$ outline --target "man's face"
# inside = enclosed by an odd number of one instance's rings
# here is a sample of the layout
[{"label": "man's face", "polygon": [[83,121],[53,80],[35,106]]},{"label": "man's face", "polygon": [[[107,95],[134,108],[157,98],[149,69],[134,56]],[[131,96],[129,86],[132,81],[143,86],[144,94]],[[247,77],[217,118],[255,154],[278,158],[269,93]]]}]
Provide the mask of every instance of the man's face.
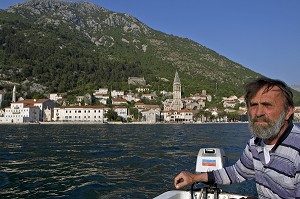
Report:
[{"label": "man's face", "polygon": [[250,129],[255,136],[264,139],[276,138],[285,122],[289,117],[288,111],[285,110],[285,101],[284,97],[281,92],[280,87],[274,86],[270,91],[265,92],[266,87],[261,88],[254,97],[250,99],[250,103],[248,108],[248,112],[250,120],[249,125]]}]

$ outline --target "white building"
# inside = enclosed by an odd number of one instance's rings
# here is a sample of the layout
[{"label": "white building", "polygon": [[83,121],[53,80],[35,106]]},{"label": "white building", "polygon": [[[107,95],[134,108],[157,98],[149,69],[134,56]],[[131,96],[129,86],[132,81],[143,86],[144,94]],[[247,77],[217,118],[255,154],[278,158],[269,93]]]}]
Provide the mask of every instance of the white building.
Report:
[{"label": "white building", "polygon": [[297,123],[298,122],[300,121],[300,106],[296,106],[294,110],[294,119]]},{"label": "white building", "polygon": [[132,101],[136,102],[140,101],[140,98],[136,97],[133,93],[127,93],[126,96],[125,94],[123,98],[127,100],[125,101],[132,102]]},{"label": "white building", "polygon": [[95,91],[93,94],[96,99],[100,99],[99,101],[101,102],[99,103],[106,104],[106,102],[109,97],[108,89],[106,88],[98,88],[100,89],[96,90]]},{"label": "white building", "polygon": [[95,90],[94,95],[107,95],[108,93],[108,88],[100,88],[97,90]]},{"label": "white building", "polygon": [[111,97],[116,98],[123,98],[124,94],[124,91],[122,91],[112,90],[111,93]]},{"label": "white building", "polygon": [[128,116],[128,110],[126,106],[114,106],[114,108],[113,108],[115,112],[116,112],[118,116],[124,118],[122,119],[127,120]]},{"label": "white building", "polygon": [[35,122],[39,122],[40,120],[40,108],[37,106],[30,104],[23,103],[19,103],[15,102],[16,103],[11,103],[11,105],[9,108],[5,108],[4,110],[4,114],[0,118],[0,122],[5,123],[20,123]]},{"label": "white building", "polygon": [[49,96],[50,100],[56,101],[55,102],[63,99],[62,94],[61,94],[54,93],[50,94],[50,98]]},{"label": "white building", "polygon": [[107,108],[108,107],[102,106],[65,106],[61,107],[58,107],[54,108],[53,116],[53,120],[55,121],[66,122],[98,122],[102,123],[104,120],[104,114]]},{"label": "white building", "polygon": [[142,110],[141,112],[143,119],[144,122],[150,123],[154,123],[159,121],[160,119],[160,111],[156,109],[145,109],[147,110]]},{"label": "white building", "polygon": [[32,99],[29,99],[25,100],[20,100],[16,102],[11,103],[11,105],[9,108],[5,108],[4,116],[1,119],[2,122],[16,123],[33,122],[45,121],[46,119],[45,109],[53,109],[54,105],[54,101],[47,99],[37,99],[39,100]]},{"label": "white building", "polygon": [[161,114],[165,122],[193,122],[194,114],[195,111],[186,109],[183,109],[179,111],[172,110],[166,111],[162,111]]},{"label": "white building", "polygon": [[146,87],[142,88],[136,88],[137,92],[148,92],[150,89]]}]

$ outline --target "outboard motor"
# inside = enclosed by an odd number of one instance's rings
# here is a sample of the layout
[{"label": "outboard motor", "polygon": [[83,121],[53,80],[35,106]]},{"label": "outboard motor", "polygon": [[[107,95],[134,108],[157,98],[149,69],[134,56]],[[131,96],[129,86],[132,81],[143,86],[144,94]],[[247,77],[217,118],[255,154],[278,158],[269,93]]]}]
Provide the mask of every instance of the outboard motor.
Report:
[{"label": "outboard motor", "polygon": [[223,168],[227,160],[225,153],[223,150],[224,149],[214,148],[201,148],[198,153],[196,167],[196,172],[199,173],[206,172],[214,170]]},{"label": "outboard motor", "polygon": [[[196,173],[201,173],[223,168],[224,166],[227,162],[227,158],[224,151],[222,149],[216,148],[201,148],[198,153],[196,165]],[[210,184],[206,187],[202,188],[202,197],[200,198],[207,199],[208,194],[212,194],[214,195],[213,199],[218,199],[219,197],[220,189],[216,187],[218,186],[215,184]],[[194,197],[194,183],[191,188],[191,195],[193,199]]]}]

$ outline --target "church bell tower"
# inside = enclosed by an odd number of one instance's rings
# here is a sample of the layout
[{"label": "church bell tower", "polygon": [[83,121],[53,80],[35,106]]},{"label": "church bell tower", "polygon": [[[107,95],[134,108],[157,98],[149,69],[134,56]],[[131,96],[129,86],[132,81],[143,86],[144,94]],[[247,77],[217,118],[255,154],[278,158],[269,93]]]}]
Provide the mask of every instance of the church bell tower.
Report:
[{"label": "church bell tower", "polygon": [[179,76],[177,71],[176,71],[173,84],[173,99],[171,107],[173,107],[170,109],[180,111],[182,109],[183,105],[181,99],[181,84]]}]

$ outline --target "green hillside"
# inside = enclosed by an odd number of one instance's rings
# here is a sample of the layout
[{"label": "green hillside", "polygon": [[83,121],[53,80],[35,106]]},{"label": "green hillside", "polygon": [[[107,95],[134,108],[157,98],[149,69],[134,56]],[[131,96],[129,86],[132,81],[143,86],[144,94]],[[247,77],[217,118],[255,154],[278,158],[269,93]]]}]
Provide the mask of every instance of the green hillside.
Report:
[{"label": "green hillside", "polygon": [[[88,2],[67,2],[56,0],[32,0],[23,4],[19,4],[6,10],[0,11],[0,79],[20,84],[18,90],[28,97],[37,94],[46,94],[56,92],[74,92],[81,94],[92,91],[100,87],[112,87],[116,89],[129,89],[127,82],[128,77],[144,77],[148,85],[154,90],[164,90],[171,91],[175,71],[178,71],[183,87],[183,96],[187,96],[191,93],[198,93],[205,89],[209,93],[218,97],[234,95],[239,96],[243,94],[243,82],[261,75],[234,62],[202,45],[190,40],[166,34],[150,28],[135,18],[126,14],[116,13]],[[300,99],[298,91],[295,100],[300,104]]]}]

